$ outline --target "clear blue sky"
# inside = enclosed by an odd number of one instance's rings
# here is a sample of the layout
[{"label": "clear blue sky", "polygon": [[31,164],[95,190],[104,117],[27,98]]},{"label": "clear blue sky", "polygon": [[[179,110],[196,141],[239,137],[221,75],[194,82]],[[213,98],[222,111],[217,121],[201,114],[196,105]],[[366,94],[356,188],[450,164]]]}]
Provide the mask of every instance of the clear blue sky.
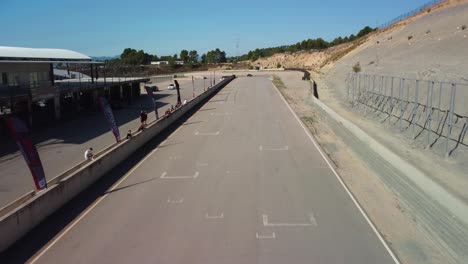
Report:
[{"label": "clear blue sky", "polygon": [[201,54],[212,49],[219,48],[226,51],[229,57],[237,54],[236,43],[239,38],[239,51],[240,55],[254,48],[261,48],[295,43],[304,39],[321,37],[327,40],[354,33],[367,25],[374,27],[423,4],[429,0],[290,0],[286,1],[246,0],[215,1],[211,0],[194,1],[188,0],[125,0],[81,0],[77,1],[57,0],[0,0],[0,21],[1,29],[0,46],[12,46],[46,48],[62,48],[74,50],[92,56],[111,56],[120,54],[127,47],[142,49],[151,54],[164,55],[179,54],[182,49],[195,49]]}]

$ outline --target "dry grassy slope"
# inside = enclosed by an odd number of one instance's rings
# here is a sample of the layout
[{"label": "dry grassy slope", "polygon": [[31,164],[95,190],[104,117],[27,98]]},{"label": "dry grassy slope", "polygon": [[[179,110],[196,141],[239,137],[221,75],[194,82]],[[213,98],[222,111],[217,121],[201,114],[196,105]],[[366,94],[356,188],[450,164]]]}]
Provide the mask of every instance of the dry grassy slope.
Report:
[{"label": "dry grassy slope", "polygon": [[[468,0],[448,0],[438,5],[430,8],[430,12],[424,11],[417,15],[395,24],[384,30],[379,31],[353,43],[343,44],[324,51],[310,52],[301,52],[290,54],[284,53],[260,59],[251,64],[267,68],[275,68],[279,62],[283,67],[301,67],[322,73],[329,87],[336,90],[338,95],[344,95],[346,91],[345,81],[347,74],[352,71],[352,67],[356,62],[360,62],[364,73],[443,81],[463,83],[468,83],[468,29],[462,30],[463,25],[468,26]],[[468,91],[457,92],[458,106],[468,99]],[[468,106],[459,113],[468,115]],[[407,40],[409,36],[413,36],[411,40]]]}]

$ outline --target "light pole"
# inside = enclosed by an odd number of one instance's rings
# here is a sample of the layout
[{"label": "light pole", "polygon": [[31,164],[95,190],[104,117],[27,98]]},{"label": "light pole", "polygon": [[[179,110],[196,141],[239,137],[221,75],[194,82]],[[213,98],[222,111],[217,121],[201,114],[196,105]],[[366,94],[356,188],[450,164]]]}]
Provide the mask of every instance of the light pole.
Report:
[{"label": "light pole", "polygon": [[195,91],[194,82],[194,78],[192,74],[192,82],[193,94],[193,98],[195,98]]}]

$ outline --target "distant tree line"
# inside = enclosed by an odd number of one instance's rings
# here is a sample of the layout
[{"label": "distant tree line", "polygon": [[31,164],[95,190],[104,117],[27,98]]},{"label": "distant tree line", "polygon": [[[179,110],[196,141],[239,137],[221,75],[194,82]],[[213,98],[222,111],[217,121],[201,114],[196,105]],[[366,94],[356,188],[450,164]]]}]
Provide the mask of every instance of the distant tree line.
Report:
[{"label": "distant tree line", "polygon": [[[153,61],[168,61],[172,67],[176,67],[176,61],[181,61],[192,66],[209,63],[223,63],[228,62],[228,58],[226,56],[226,52],[217,48],[206,53],[200,56],[196,50],[182,50],[179,55],[175,54],[171,56],[160,56],[149,54],[142,50],[138,50],[130,48],[125,48],[119,58],[108,61],[111,64],[136,65],[149,65]],[[321,50],[344,43],[351,42],[368,34],[378,29],[366,26],[356,35],[352,34],[349,36],[335,38],[332,42],[327,42],[321,38],[309,39],[294,44],[268,48],[257,49],[247,52],[249,53],[236,58],[230,58],[230,61],[241,60],[257,60],[258,58],[271,56],[278,53],[291,52],[296,52],[304,50]]]},{"label": "distant tree line", "polygon": [[185,49],[181,51],[179,55],[175,54],[171,56],[160,56],[149,54],[142,50],[137,50],[130,48],[125,48],[120,57],[108,61],[109,64],[136,65],[149,65],[153,61],[168,61],[170,65],[175,66],[177,61],[181,61],[185,64],[191,65],[193,66],[198,64],[211,63],[223,63],[227,61],[226,52],[222,51],[218,48],[210,51],[200,56],[196,50],[189,51]]},{"label": "distant tree line", "polygon": [[323,38],[309,39],[305,40],[292,45],[287,45],[267,48],[257,49],[250,51],[246,54],[239,57],[238,60],[250,60],[254,61],[262,57],[268,57],[278,53],[291,52],[296,52],[306,50],[320,50],[335,46],[341,44],[351,42],[368,34],[378,29],[367,26],[360,30],[357,35],[351,34],[350,36],[340,37],[335,38],[332,42],[328,42],[322,39]]}]

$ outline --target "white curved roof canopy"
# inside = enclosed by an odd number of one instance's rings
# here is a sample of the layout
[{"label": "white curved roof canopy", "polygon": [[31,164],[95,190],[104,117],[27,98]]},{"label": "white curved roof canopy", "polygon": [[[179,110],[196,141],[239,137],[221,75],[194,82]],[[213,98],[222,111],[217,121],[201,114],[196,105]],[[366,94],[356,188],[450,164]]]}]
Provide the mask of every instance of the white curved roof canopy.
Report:
[{"label": "white curved roof canopy", "polygon": [[87,62],[92,61],[90,57],[80,53],[68,50],[62,49],[50,49],[34,48],[12,47],[0,46],[0,61],[19,62],[23,61],[30,62],[57,62],[68,61],[75,62],[80,61]]}]

